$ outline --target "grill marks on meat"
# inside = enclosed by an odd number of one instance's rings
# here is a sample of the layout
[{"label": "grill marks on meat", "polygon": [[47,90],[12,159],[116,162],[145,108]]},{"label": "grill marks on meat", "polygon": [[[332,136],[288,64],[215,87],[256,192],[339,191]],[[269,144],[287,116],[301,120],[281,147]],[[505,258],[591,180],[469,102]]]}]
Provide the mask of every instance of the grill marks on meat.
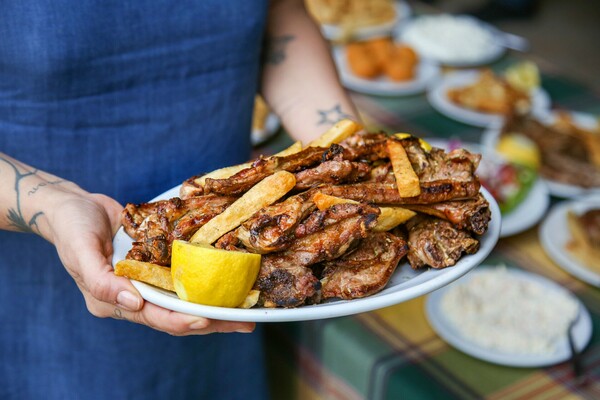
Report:
[{"label": "grill marks on meat", "polygon": [[183,200],[176,198],[150,203],[138,204],[127,204],[122,213],[122,220],[125,231],[136,240],[125,258],[141,261],[150,262],[161,265],[170,265],[171,244],[175,239],[187,240],[203,225],[215,216],[225,210],[236,198],[232,197],[220,197],[210,195]]},{"label": "grill marks on meat", "polygon": [[261,158],[254,162],[251,167],[245,169],[226,179],[215,179],[207,178],[204,187],[204,194],[212,193],[222,195],[241,195],[252,187],[261,180],[277,171],[283,170],[294,173],[315,166],[321,162],[323,155],[327,150],[326,148],[316,147],[309,147],[299,152],[285,157],[277,157]]},{"label": "grill marks on meat", "polygon": [[476,252],[479,248],[479,241],[473,238],[467,231],[456,229],[450,222],[437,218],[426,216],[418,216],[408,221],[408,240],[409,250],[407,256],[409,263],[413,269],[429,266],[438,269],[455,265],[463,253],[472,254]]},{"label": "grill marks on meat", "polygon": [[325,161],[313,168],[304,170],[295,174],[296,178],[295,190],[303,190],[323,184],[330,184],[351,183],[359,181],[366,177],[369,173],[370,169],[368,164],[363,162],[353,162],[345,160],[333,160],[331,161]]},{"label": "grill marks on meat", "polygon": [[480,192],[475,198],[458,201],[450,201],[441,203],[406,205],[405,207],[412,210],[445,219],[449,221],[458,229],[466,229],[476,234],[481,235],[485,233],[491,219],[491,212],[489,208],[489,204]]},{"label": "grill marks on meat", "polygon": [[[263,256],[261,268],[254,288],[261,291],[261,302],[266,307],[294,307],[319,298],[321,284],[308,266],[335,259],[343,255],[361,239],[366,238],[370,229],[375,225],[379,210],[364,204],[340,204],[332,207],[331,216],[317,217],[312,220],[319,220],[322,228],[314,232],[310,229],[303,229],[302,233],[308,233],[295,239],[287,249],[281,252],[271,253]],[[316,211],[312,214],[326,214],[326,212]]]},{"label": "grill marks on meat", "polygon": [[371,233],[367,238],[361,240],[356,249],[335,260],[323,263],[323,269],[321,282],[322,286],[322,299],[339,298],[347,300],[364,297],[378,292],[385,287],[395,270],[400,260],[408,251],[408,245],[404,239],[387,232]]}]

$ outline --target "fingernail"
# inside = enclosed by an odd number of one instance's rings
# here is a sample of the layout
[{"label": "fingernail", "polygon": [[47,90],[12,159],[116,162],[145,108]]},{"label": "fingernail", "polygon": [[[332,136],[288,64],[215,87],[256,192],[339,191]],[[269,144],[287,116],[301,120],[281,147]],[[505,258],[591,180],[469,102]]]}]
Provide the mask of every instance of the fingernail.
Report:
[{"label": "fingernail", "polygon": [[126,291],[120,291],[117,296],[117,305],[122,308],[131,311],[137,311],[140,307],[140,300],[137,296],[130,292]]},{"label": "fingernail", "polygon": [[200,319],[194,322],[189,325],[190,330],[200,330],[205,328],[209,325],[208,324],[206,319]]},{"label": "fingernail", "polygon": [[241,328],[235,331],[238,333],[251,333],[255,330],[252,328]]}]

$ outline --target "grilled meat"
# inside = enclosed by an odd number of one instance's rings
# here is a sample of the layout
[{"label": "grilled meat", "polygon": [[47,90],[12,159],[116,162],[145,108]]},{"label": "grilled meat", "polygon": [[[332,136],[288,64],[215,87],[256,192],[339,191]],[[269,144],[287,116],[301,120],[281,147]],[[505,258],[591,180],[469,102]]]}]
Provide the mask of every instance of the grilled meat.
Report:
[{"label": "grilled meat", "polygon": [[162,265],[170,265],[170,245],[175,239],[187,240],[202,226],[211,219],[226,209],[236,199],[232,197],[224,197],[209,195],[182,200],[178,198],[151,203],[135,204],[127,204],[122,213],[122,221],[126,233],[136,240],[127,255],[128,259],[150,262]]},{"label": "grilled meat", "polygon": [[583,229],[588,239],[590,244],[595,248],[600,249],[600,209],[592,209],[587,211],[578,217],[579,222]]},{"label": "grilled meat", "polygon": [[239,195],[244,193],[261,180],[277,171],[283,170],[294,173],[318,165],[327,149],[319,147],[309,147],[297,153],[283,157],[278,157],[260,158],[253,163],[251,167],[245,169],[226,179],[215,179],[207,178],[203,189],[205,194],[212,193],[223,195]]},{"label": "grilled meat", "polygon": [[295,174],[296,178],[295,190],[303,190],[323,184],[329,184],[352,183],[361,180],[368,175],[370,169],[368,164],[363,162],[353,162],[345,160],[334,160],[330,161],[325,161],[313,168],[304,170]]},{"label": "grilled meat", "polygon": [[450,222],[430,216],[413,217],[407,224],[408,228],[408,240],[409,250],[407,256],[409,263],[413,269],[429,266],[438,269],[454,265],[462,255],[463,253],[472,254],[476,252],[479,248],[479,241],[473,238],[467,231],[456,229]]},{"label": "grilled meat", "polygon": [[406,241],[399,237],[387,232],[370,233],[367,238],[361,240],[357,248],[351,252],[348,252],[338,259],[323,263],[322,282],[322,299],[339,298],[347,300],[369,296],[383,289],[390,279],[400,260],[408,252],[408,246]]},{"label": "grilled meat", "polygon": [[[319,296],[320,283],[308,266],[318,263],[335,259],[343,255],[361,239],[365,238],[368,232],[375,224],[379,209],[365,205],[342,204],[331,207],[339,209],[339,212],[333,211],[337,215],[342,214],[348,217],[331,224],[323,223],[323,228],[295,239],[285,251],[267,254],[263,256],[261,268],[254,288],[261,291],[261,302],[267,307],[293,307],[302,304],[307,300]],[[325,222],[328,218],[318,218]],[[302,232],[311,232],[309,228]],[[324,213],[319,210],[314,213]],[[355,212],[350,212],[351,207]]]},{"label": "grilled meat", "polygon": [[406,208],[450,221],[457,229],[466,229],[479,235],[485,234],[491,217],[491,212],[489,208],[489,204],[483,195],[479,193],[475,198],[458,201],[449,201],[440,203],[426,204],[417,204],[405,205]]}]

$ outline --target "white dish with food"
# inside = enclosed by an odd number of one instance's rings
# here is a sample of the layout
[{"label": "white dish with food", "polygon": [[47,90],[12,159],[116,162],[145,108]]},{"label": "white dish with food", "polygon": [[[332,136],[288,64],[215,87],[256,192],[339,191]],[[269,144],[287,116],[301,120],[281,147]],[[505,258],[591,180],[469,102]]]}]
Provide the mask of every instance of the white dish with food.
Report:
[{"label": "white dish with food", "polygon": [[[542,178],[552,196],[564,198],[575,198],[588,195],[596,194],[600,194],[600,188],[588,188],[576,185],[544,178]],[[503,125],[502,121],[495,121],[487,126],[481,137],[481,141],[484,151],[495,151],[502,132]],[[589,114],[573,112],[575,113],[570,113],[573,117],[574,121],[584,129],[597,129],[598,125],[598,120]],[[550,125],[557,119],[556,112],[545,110],[540,110],[534,113],[534,117],[543,124]]]},{"label": "white dish with food", "polygon": [[446,14],[426,15],[415,18],[405,25],[399,31],[398,36],[401,40],[414,47],[419,53],[444,65],[456,67],[472,67],[488,64],[502,56],[505,52],[505,47],[501,45],[502,38],[498,30],[490,25],[472,17],[464,15],[457,16]]},{"label": "white dish with food", "polygon": [[577,278],[594,286],[600,287],[600,259],[595,261],[598,263],[595,269],[585,265],[570,252],[567,248],[568,244],[572,239],[567,218],[568,211],[573,211],[577,214],[581,214],[593,208],[600,208],[600,195],[592,195],[580,199],[564,201],[555,205],[551,210],[546,218],[540,227],[539,234],[542,247],[548,255],[556,264],[569,273]]},{"label": "white dish with food", "polygon": [[362,78],[353,73],[348,65],[347,60],[345,46],[336,46],[333,51],[334,60],[343,86],[354,91],[367,94],[383,96],[405,96],[425,92],[431,83],[436,80],[439,75],[440,71],[439,65],[432,60],[420,58],[416,67],[415,76],[413,79],[405,81],[395,81],[383,75],[379,77],[371,79]]},{"label": "white dish with food", "polygon": [[[540,221],[545,214],[549,206],[550,202],[549,192],[547,186],[541,179],[537,178],[529,190],[525,198],[513,209],[506,213],[502,213],[502,224],[500,236],[502,238],[514,235],[522,232],[532,227]],[[482,164],[479,169],[485,170],[485,157],[495,157],[494,153],[486,153],[480,144],[473,143],[466,143],[461,141],[445,140],[436,138],[426,139],[432,146],[442,148],[448,151],[458,147],[464,148],[472,152],[482,154]]]},{"label": "white dish with food", "polygon": [[[499,237],[501,222],[500,211],[492,196],[483,187],[481,191],[489,203],[492,218],[486,233],[480,237],[480,248],[475,254],[463,256],[454,266],[438,270],[430,269],[415,271],[406,263],[400,264],[386,287],[381,291],[368,297],[346,301],[342,300],[335,300],[315,305],[308,305],[295,308],[260,308],[246,309],[205,306],[181,300],[174,293],[137,281],[131,281],[145,300],[168,309],[193,315],[222,320],[262,322],[278,322],[322,319],[350,315],[370,311],[400,303],[423,295],[450,283],[465,274],[483,261],[493,249]],[[125,259],[127,253],[131,248],[133,240],[120,228],[113,240],[114,253],[112,261],[114,266],[119,260]],[[179,185],[151,200],[152,202],[179,196]]]},{"label": "white dish with food", "polygon": [[[448,117],[463,123],[480,127],[487,127],[491,124],[501,124],[505,118],[501,114],[481,112],[461,106],[451,101],[447,94],[448,90],[467,86],[477,82],[480,76],[480,71],[474,70],[466,70],[450,73],[445,76],[434,85],[430,89],[427,94],[427,98],[434,109]],[[541,88],[535,88],[531,94],[531,113],[534,114],[542,113],[550,107],[551,101],[548,93]]]},{"label": "white dish with food", "polygon": [[374,25],[353,27],[333,24],[321,24],[321,32],[326,39],[334,41],[343,40],[350,38],[355,39],[367,39],[380,36],[387,36],[391,34],[399,23],[410,18],[412,14],[412,10],[409,4],[405,1],[395,1],[393,6],[394,8],[395,16],[388,21]]},{"label": "white dish with food", "polygon": [[570,322],[575,321],[572,332],[576,349],[580,351],[589,343],[592,333],[592,324],[589,312],[575,296],[555,282],[536,274],[512,268],[486,267],[482,266],[457,281],[429,295],[426,302],[426,314],[431,325],[439,336],[453,347],[473,357],[497,364],[516,367],[540,367],[552,365],[568,360],[571,356],[567,335]]},{"label": "white dish with food", "polygon": [[251,143],[253,146],[257,146],[267,141],[274,136],[278,132],[281,125],[279,117],[273,112],[269,112],[269,113],[265,119],[263,129],[257,128],[252,129],[251,136]]}]

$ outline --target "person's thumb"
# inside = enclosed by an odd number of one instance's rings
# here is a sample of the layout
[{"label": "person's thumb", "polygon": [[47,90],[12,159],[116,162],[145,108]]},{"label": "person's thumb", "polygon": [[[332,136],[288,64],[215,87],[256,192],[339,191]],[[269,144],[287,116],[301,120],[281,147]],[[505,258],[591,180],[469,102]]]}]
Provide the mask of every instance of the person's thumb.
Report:
[{"label": "person's thumb", "polygon": [[87,265],[83,265],[81,269],[85,271],[83,278],[86,287],[91,296],[100,301],[106,303],[114,304],[121,308],[131,311],[137,311],[141,309],[143,305],[143,300],[139,293],[128,279],[114,275],[112,268],[105,258],[99,254],[85,258],[87,259],[81,260]]}]

